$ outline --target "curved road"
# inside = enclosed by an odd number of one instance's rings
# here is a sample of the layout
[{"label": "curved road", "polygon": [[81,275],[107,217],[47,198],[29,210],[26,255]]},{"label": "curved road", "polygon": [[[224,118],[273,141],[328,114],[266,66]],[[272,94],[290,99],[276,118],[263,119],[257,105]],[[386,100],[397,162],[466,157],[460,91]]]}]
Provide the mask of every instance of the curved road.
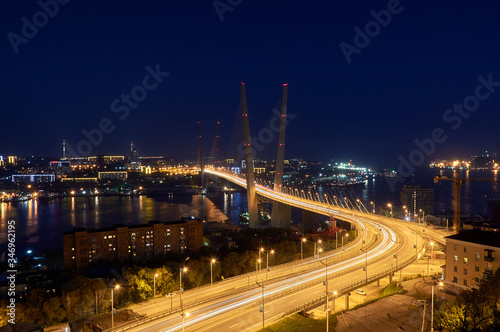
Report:
[{"label": "curved road", "polygon": [[[329,294],[334,290],[348,290],[365,281],[394,270],[397,263],[398,268],[420,256],[425,248],[424,233],[421,228],[404,221],[347,209],[276,192],[260,185],[256,185],[257,194],[294,206],[328,216],[334,216],[357,225],[359,238],[349,246],[349,250],[344,251],[340,248],[329,253],[325,253],[320,262],[312,258],[273,268],[268,274],[268,281],[264,283],[264,315],[258,310],[262,304],[262,283],[266,273],[255,274],[231,278],[208,287],[203,287],[186,292],[183,297],[186,312],[190,314],[185,320],[183,328],[187,331],[233,331],[256,330],[262,327],[263,317],[267,325],[278,319],[289,309],[325,295],[324,279],[328,276]],[[132,331],[182,331],[182,320],[179,312],[133,328]],[[151,315],[170,309],[170,300],[161,299],[149,302],[133,310]],[[226,173],[206,170],[206,172],[219,176],[245,187],[245,180]],[[173,304],[174,309],[179,307],[178,295]],[[432,236],[442,241],[442,236],[436,233]],[[325,261],[328,266],[325,270]]]}]

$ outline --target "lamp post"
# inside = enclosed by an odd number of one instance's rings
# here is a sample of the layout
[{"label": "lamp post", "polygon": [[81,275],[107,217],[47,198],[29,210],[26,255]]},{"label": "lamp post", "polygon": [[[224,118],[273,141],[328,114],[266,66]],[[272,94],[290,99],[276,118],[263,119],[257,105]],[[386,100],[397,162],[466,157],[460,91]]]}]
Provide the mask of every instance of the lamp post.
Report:
[{"label": "lamp post", "polygon": [[184,332],[184,325],[185,317],[189,317],[190,314],[189,313],[183,314],[185,313],[181,313],[182,319],[182,331]]},{"label": "lamp post", "polygon": [[180,275],[180,298],[181,312],[181,316],[182,314],[184,318],[183,308],[182,293],[183,295],[182,280],[182,273],[188,271],[187,267],[186,267],[179,269]]},{"label": "lamp post", "polygon": [[213,265],[216,261],[217,260],[213,259],[210,261],[211,275],[211,287],[213,284]]},{"label": "lamp post", "polygon": [[111,287],[111,312],[112,324],[112,328],[114,328],[114,289],[117,289],[117,291],[120,287],[120,285],[116,285],[113,287]]},{"label": "lamp post", "polygon": [[397,264],[398,266],[397,258],[397,254],[394,254],[395,262],[395,267],[394,271],[397,271]]},{"label": "lamp post", "polygon": [[[344,240],[343,242],[344,236],[342,236],[342,250],[345,251],[344,246]],[[347,234],[345,234],[346,239],[349,235],[348,232]]]},{"label": "lamp post", "polygon": [[[261,263],[261,258],[262,260],[261,256],[261,252],[262,253],[264,252],[264,248],[262,246],[259,251],[259,263]],[[261,264],[259,264],[259,270],[261,270]]]},{"label": "lamp post", "polygon": [[303,260],[303,243],[307,242],[306,241],[306,238],[302,238],[301,241],[301,260]]},{"label": "lamp post", "polygon": [[326,303],[325,307],[326,319],[326,331],[328,332],[329,330],[329,311],[328,286],[328,282],[327,259],[325,259],[325,263],[324,264],[321,260],[320,262],[324,265],[325,265],[325,289]]},{"label": "lamp post", "polygon": [[372,213],[375,214],[375,204],[372,200],[370,203],[373,207],[372,209]]},{"label": "lamp post", "polygon": [[[366,248],[367,249],[361,250],[365,252],[365,268],[364,266],[365,274],[365,283],[368,284],[367,281],[367,255],[368,249]],[[363,245],[365,244],[365,240],[363,240]]]},{"label": "lamp post", "polygon": [[260,262],[261,264],[261,259],[259,259],[261,258],[257,259],[256,264],[256,283],[258,280],[258,269]]},{"label": "lamp post", "polygon": [[[266,251],[266,282],[268,278],[269,264],[269,251]],[[271,250],[271,254],[274,254],[274,250]]]},{"label": "lamp post", "polygon": [[390,211],[391,217],[392,219],[393,217],[393,208],[392,204],[389,203],[387,206],[391,208],[391,213]]},{"label": "lamp post", "polygon": [[434,300],[434,279],[432,284],[431,299],[431,319],[430,326],[431,324],[430,331],[432,332],[434,331],[433,326],[433,322]]},{"label": "lamp post", "polygon": [[260,309],[260,310],[262,313],[262,326],[264,330],[265,328],[265,306],[264,289],[264,284],[259,284],[257,281],[257,285],[261,287],[262,287],[262,305]]},{"label": "lamp post", "polygon": [[324,249],[320,248],[318,250],[318,260],[320,258],[320,254],[323,250]]},{"label": "lamp post", "polygon": [[155,281],[158,276],[158,274],[155,274],[154,277],[154,300],[156,297],[156,283]]},{"label": "lamp post", "polygon": [[338,294],[337,291],[334,291],[333,293],[334,297],[332,302],[333,306],[332,304],[332,310],[335,311],[335,303],[337,295]]}]

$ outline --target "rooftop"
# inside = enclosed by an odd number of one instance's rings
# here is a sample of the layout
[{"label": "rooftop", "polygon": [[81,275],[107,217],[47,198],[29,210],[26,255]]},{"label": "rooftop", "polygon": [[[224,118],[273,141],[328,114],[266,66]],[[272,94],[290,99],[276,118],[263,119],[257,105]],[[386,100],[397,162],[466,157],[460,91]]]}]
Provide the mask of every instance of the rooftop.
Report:
[{"label": "rooftop", "polygon": [[471,230],[469,231],[464,231],[444,238],[450,239],[473,243],[479,244],[496,247],[500,248],[500,233],[496,233],[492,232],[475,230]]}]

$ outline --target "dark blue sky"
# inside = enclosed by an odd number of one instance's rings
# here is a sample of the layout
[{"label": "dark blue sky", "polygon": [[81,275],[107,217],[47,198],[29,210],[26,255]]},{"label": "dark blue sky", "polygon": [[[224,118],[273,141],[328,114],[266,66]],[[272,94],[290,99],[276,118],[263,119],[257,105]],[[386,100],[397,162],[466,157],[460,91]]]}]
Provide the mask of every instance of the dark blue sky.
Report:
[{"label": "dark blue sky", "polygon": [[[216,121],[222,121],[221,151],[231,157],[241,139],[239,109],[239,82],[246,82],[251,131],[256,137],[269,121],[273,108],[280,103],[282,83],[289,83],[288,113],[296,115],[287,128],[287,158],[301,156],[312,160],[349,159],[383,167],[397,164],[399,154],[406,158],[417,148],[414,141],[428,139],[435,128],[442,128],[448,140],[438,144],[427,160],[440,157],[465,156],[485,150],[499,151],[500,87],[481,88],[482,98],[474,111],[459,124],[455,113],[449,113],[446,122],[443,117],[448,109],[475,95],[479,76],[500,82],[498,37],[500,33],[500,5],[461,1],[376,1],[233,1],[232,11],[224,12],[222,22],[211,1],[72,1],[59,5],[58,13],[46,20],[37,1],[7,1],[1,2],[0,19],[2,29],[0,91],[1,131],[0,154],[59,156],[63,137],[75,147],[86,137],[81,131],[97,128],[102,119],[109,119],[114,129],[92,148],[92,153],[128,153],[130,139],[136,143],[141,155],[160,155],[196,159],[196,122],[201,121],[207,154],[212,144]],[[170,73],[124,117],[124,111],[112,112],[112,103],[142,84],[148,67],[154,68]],[[389,23],[370,33],[374,36],[347,61],[338,44],[344,42],[354,46],[355,26],[363,30],[374,18],[370,12],[385,10],[390,6],[394,10]],[[21,42],[12,35],[23,37],[23,16],[32,24],[35,16],[40,26],[37,33]],[[276,148],[273,140],[257,156],[273,159]],[[126,105],[119,100],[115,107]]]}]

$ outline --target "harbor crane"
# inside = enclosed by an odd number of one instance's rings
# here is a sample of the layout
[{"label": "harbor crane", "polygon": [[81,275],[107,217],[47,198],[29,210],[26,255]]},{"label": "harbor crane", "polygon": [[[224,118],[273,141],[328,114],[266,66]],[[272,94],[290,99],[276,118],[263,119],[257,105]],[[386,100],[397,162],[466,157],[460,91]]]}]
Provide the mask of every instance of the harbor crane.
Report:
[{"label": "harbor crane", "polygon": [[465,181],[479,181],[496,183],[500,183],[500,181],[486,178],[453,178],[441,176],[434,176],[434,183],[438,183],[441,179],[442,180],[454,181],[455,197],[454,196],[455,203],[454,208],[453,231],[457,232],[461,229],[460,226],[461,225],[460,220],[460,203],[461,187]]}]

